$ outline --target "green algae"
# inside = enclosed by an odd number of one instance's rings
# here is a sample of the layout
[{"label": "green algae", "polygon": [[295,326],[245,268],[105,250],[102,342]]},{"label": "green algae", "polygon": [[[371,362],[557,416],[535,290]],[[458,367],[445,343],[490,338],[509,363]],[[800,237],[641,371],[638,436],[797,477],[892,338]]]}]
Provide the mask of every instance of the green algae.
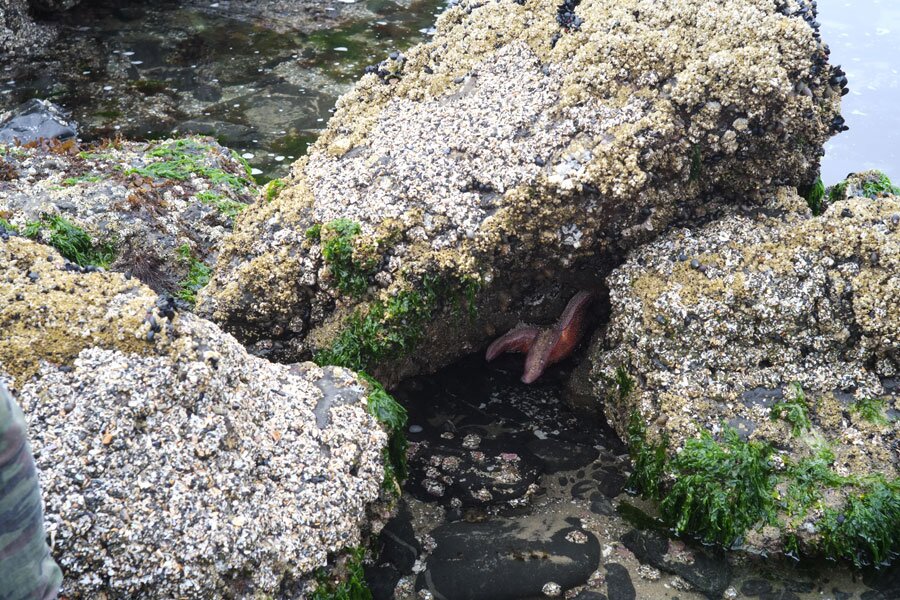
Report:
[{"label": "green algae", "polygon": [[341,577],[331,577],[325,569],[319,569],[316,574],[316,580],[318,587],[309,595],[310,600],[372,600],[373,596],[365,580],[363,565],[365,554],[363,547],[347,549],[347,557],[342,569]]},{"label": "green algae", "polygon": [[789,385],[788,393],[788,397],[772,406],[770,416],[772,420],[780,419],[785,421],[791,425],[791,431],[794,436],[798,436],[811,428],[811,422],[809,416],[809,411],[805,394],[799,383],[794,382]]},{"label": "green algae", "polygon": [[187,275],[179,284],[179,288],[174,295],[192,305],[196,304],[196,293],[208,283],[212,273],[212,269],[208,266],[194,257],[189,244],[184,244],[176,250],[180,259],[188,265],[189,270]]},{"label": "green algae", "polygon": [[663,498],[662,486],[667,460],[668,440],[664,433],[662,439],[656,442],[648,440],[646,427],[639,413],[635,411],[631,416],[628,429],[628,437],[629,449],[633,463],[632,472],[627,483],[627,488],[636,493],[640,493],[649,498],[657,501]]},{"label": "green algae", "polygon": [[[900,479],[889,480],[882,475],[843,476],[833,471],[834,455],[825,444],[812,456],[786,466],[783,472],[776,473],[770,460],[772,449],[767,443],[741,440],[735,429],[724,427],[721,440],[715,440],[709,432],[688,440],[680,452],[669,458],[666,441],[652,442],[647,439],[647,429],[636,411],[629,427],[629,445],[634,465],[629,484],[632,490],[658,502],[663,519],[678,533],[693,535],[705,542],[730,547],[739,542],[749,529],[765,524],[781,526],[785,554],[797,557],[800,551],[800,542],[794,528],[817,512],[823,515],[816,525],[822,536],[817,551],[830,559],[847,561],[858,567],[884,565],[900,555]],[[832,492],[844,492],[847,500],[839,507],[829,505],[825,498]]]},{"label": "green algae", "polygon": [[900,195],[900,187],[894,186],[889,178],[883,172],[877,172],[874,179],[865,181],[862,185],[863,196],[873,199],[888,195]]},{"label": "green algae", "polygon": [[249,164],[232,151],[232,156],[242,164],[246,176],[235,175],[220,168],[208,166],[203,160],[219,154],[217,149],[194,138],[185,138],[161,143],[147,152],[147,156],[162,159],[142,167],[128,169],[125,174],[137,174],[158,179],[186,180],[196,175],[207,179],[214,184],[225,184],[238,191],[244,190],[253,184]]},{"label": "green algae", "polygon": [[707,543],[730,547],[736,543],[751,526],[761,521],[771,520],[774,515],[773,498],[774,481],[773,470],[769,460],[771,449],[767,444],[743,441],[734,429],[726,428],[723,433],[723,442],[717,442],[708,431],[702,432],[700,437],[687,440],[682,451],[672,458],[668,467],[675,476],[675,482],[659,506],[663,517],[680,533],[691,533]]},{"label": "green algae", "polygon": [[197,197],[201,203],[212,206],[218,210],[223,216],[229,219],[233,219],[239,215],[248,205],[245,203],[233,200],[220,193],[210,190],[197,193]]},{"label": "green algae", "polygon": [[[399,493],[399,485],[407,476],[406,455],[407,441],[405,437],[406,412],[376,379],[368,374],[389,361],[402,358],[413,352],[424,336],[424,329],[442,303],[455,307],[457,312],[462,312],[468,305],[468,314],[474,313],[474,296],[480,285],[476,280],[465,278],[458,280],[426,277],[417,288],[402,291],[385,300],[377,300],[370,303],[367,311],[358,310],[346,319],[340,332],[333,340],[330,346],[315,353],[314,360],[318,365],[338,365],[355,371],[373,387],[369,402],[370,412],[387,428],[390,438],[385,453],[385,475],[383,486],[385,490]],[[324,235],[321,229],[313,227],[307,237]],[[356,230],[349,226],[347,231]]]},{"label": "green algae", "polygon": [[408,470],[406,456],[408,445],[405,432],[408,417],[406,409],[395,400],[376,379],[364,372],[359,372],[359,376],[369,384],[371,389],[368,398],[368,412],[387,428],[390,440],[384,450],[385,471],[382,488],[386,491],[399,497],[401,490],[400,484],[408,477]]},{"label": "green algae", "polygon": [[877,425],[886,425],[890,422],[885,413],[886,403],[884,399],[876,398],[863,398],[853,403],[850,408],[851,413],[857,414],[864,420]]},{"label": "green algae", "polygon": [[4,230],[8,232],[17,233],[19,232],[18,228],[10,223],[4,218],[0,218],[0,229]]},{"label": "green algae", "polygon": [[848,496],[846,504],[840,509],[827,508],[819,526],[822,532],[824,553],[831,558],[848,560],[858,567],[883,565],[900,554],[900,480],[887,481],[883,478],[875,478],[864,483],[860,489]]},{"label": "green algae", "polygon": [[372,278],[377,271],[379,260],[374,256],[376,252],[365,252],[356,241],[366,239],[360,238],[361,226],[357,223],[347,219],[338,219],[324,225],[319,231],[323,257],[329,268],[330,274],[340,291],[355,297],[364,295]]},{"label": "green algae", "polygon": [[816,181],[806,190],[801,194],[805,199],[814,216],[819,216],[825,211],[825,187],[821,177],[817,177]]},{"label": "green algae", "polygon": [[270,202],[276,198],[282,190],[286,187],[286,183],[281,179],[273,179],[266,184],[264,193],[266,202]]},{"label": "green algae", "polygon": [[105,177],[98,175],[85,175],[83,176],[66,178],[61,182],[63,186],[74,186],[83,183],[94,183],[99,182],[105,179]]},{"label": "green algae", "polygon": [[31,239],[44,241],[58,250],[64,258],[83,267],[93,266],[98,267],[107,267],[115,260],[116,251],[114,246],[109,243],[98,244],[82,229],[60,215],[43,215],[40,220],[30,222],[25,225],[23,235]]}]

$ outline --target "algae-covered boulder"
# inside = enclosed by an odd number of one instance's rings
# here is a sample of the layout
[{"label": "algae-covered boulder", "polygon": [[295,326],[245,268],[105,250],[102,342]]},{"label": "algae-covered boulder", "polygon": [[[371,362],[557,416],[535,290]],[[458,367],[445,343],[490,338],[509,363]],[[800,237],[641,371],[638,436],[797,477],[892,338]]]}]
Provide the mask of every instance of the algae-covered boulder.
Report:
[{"label": "algae-covered boulder", "polygon": [[673,221],[707,211],[701,198],[714,189],[751,201],[775,184],[798,185],[814,181],[822,142],[843,125],[838,115],[842,79],[833,76],[809,6],[792,1],[750,0],[648,2],[644,0],[584,0],[570,13],[553,1],[463,1],[440,16],[434,40],[405,54],[393,53],[341,98],[326,131],[286,181],[270,184],[269,200],[251,208],[224,245],[221,261],[197,308],[258,351],[288,360],[318,352],[325,361],[373,369],[386,379],[438,366],[520,320],[552,321],[575,290],[598,282],[628,249],[659,234]]},{"label": "algae-covered boulder", "polygon": [[829,188],[827,195],[827,200],[833,202],[858,197],[863,197],[875,199],[893,195],[900,195],[900,187],[894,185],[885,173],[877,170],[871,170],[858,173],[850,173],[845,180]]},{"label": "algae-covered boulder", "polygon": [[98,266],[130,272],[157,291],[173,294],[192,303],[195,291],[205,283],[216,257],[218,243],[231,228],[234,219],[254,198],[257,191],[245,163],[211,139],[193,137],[147,143],[111,141],[81,148],[73,140],[46,144],[8,145],[0,147],[0,226],[56,246],[67,259],[83,267]]},{"label": "algae-covered boulder", "polygon": [[610,422],[630,445],[635,462],[634,484],[646,494],[662,499],[661,512],[679,529],[728,546],[737,542],[758,550],[824,554],[865,564],[886,561],[900,551],[900,445],[900,197],[858,198],[833,203],[822,216],[812,217],[799,196],[783,188],[764,209],[739,212],[697,229],[679,229],[637,251],[608,278],[612,308],[611,322],[591,350],[595,391]]},{"label": "algae-covered boulder", "polygon": [[249,355],[231,336],[193,314],[178,312],[138,281],[116,273],[73,271],[55,250],[20,237],[1,236],[0,251],[0,376],[9,379],[26,415],[46,506],[46,525],[53,542],[53,554],[65,576],[63,592],[67,598],[266,598],[282,593],[301,598],[304,578],[326,562],[328,556],[360,543],[361,530],[369,525],[367,510],[380,495],[385,472],[382,454],[388,436],[370,412],[377,400],[367,384],[345,369],[304,364],[278,365]]}]

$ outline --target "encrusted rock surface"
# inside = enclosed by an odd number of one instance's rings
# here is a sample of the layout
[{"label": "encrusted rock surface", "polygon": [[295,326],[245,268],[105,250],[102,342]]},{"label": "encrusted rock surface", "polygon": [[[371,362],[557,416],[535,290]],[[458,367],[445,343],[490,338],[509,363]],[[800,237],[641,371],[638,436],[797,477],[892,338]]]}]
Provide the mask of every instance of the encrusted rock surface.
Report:
[{"label": "encrusted rock surface", "polygon": [[[782,188],[763,210],[740,211],[696,230],[678,229],[633,253],[625,264],[608,277],[613,316],[591,350],[595,395],[602,400],[607,418],[625,440],[634,435],[628,424],[636,412],[653,441],[668,437],[670,455],[682,451],[686,441],[707,430],[720,440],[724,427],[735,429],[741,438],[764,442],[776,449],[771,462],[786,475],[775,491],[782,517],[780,533],[750,532],[747,545],[777,551],[795,534],[810,549],[815,549],[828,511],[844,510],[849,525],[852,513],[844,504],[849,494],[867,496],[867,490],[848,484],[851,480],[873,482],[882,477],[896,487],[900,466],[900,227],[900,197],[856,198],[833,203],[822,216],[812,217],[800,196]],[[840,485],[822,481],[809,505],[793,506],[794,474],[812,459],[845,482]],[[622,383],[626,377],[633,381],[633,392]],[[806,420],[790,410],[805,412]]]},{"label": "encrusted rock surface", "polygon": [[184,295],[185,280],[190,278],[191,264],[203,263],[209,268],[215,261],[218,243],[231,228],[234,219],[255,196],[256,188],[242,163],[228,150],[206,138],[185,138],[148,143],[114,141],[80,148],[74,142],[24,147],[0,146],[0,216],[22,234],[27,234],[29,224],[44,222],[39,238],[49,242],[53,228],[46,225],[51,218],[57,216],[82,229],[92,240],[93,262],[114,270],[130,272],[157,291]]},{"label": "encrusted rock surface", "polygon": [[[361,366],[377,371],[387,381],[417,371],[432,370],[522,319],[550,322],[576,289],[594,285],[630,248],[656,236],[674,221],[708,211],[701,199],[714,190],[752,200],[776,184],[800,185],[814,180],[822,143],[836,129],[841,86],[831,84],[826,50],[798,3],[766,0],[665,2],[584,0],[575,9],[580,24],[561,28],[555,2],[462,2],[441,16],[433,42],[387,58],[339,101],[336,114],[308,157],[297,162],[284,190],[271,201],[252,208],[223,246],[223,259],[198,308],[255,349],[289,360],[334,347],[354,313],[360,319],[395,297],[424,299],[417,355],[401,361],[416,344],[408,335],[390,351],[362,357]],[[353,241],[353,257],[368,288],[356,297],[347,292],[320,244],[335,218],[358,222],[362,231]],[[462,325],[450,316],[466,288],[478,317]],[[379,325],[390,329],[393,311],[389,306]]]},{"label": "encrusted rock surface", "polygon": [[45,42],[52,37],[52,31],[48,28],[38,26],[31,18],[29,11],[29,2],[25,0],[0,0],[0,54],[28,54],[40,41],[42,37]]},{"label": "encrusted rock surface", "polygon": [[146,287],[118,273],[74,273],[53,249],[19,237],[0,239],[0,375],[9,378],[26,414],[46,505],[46,524],[54,542],[54,556],[65,574],[64,593],[69,598],[126,597],[157,598],[255,598],[296,591],[304,576],[326,563],[327,555],[359,543],[367,507],[379,496],[384,470],[381,456],[388,437],[367,409],[368,387],[347,370],[310,364],[278,365],[249,355],[231,336],[192,314],[175,312]]}]

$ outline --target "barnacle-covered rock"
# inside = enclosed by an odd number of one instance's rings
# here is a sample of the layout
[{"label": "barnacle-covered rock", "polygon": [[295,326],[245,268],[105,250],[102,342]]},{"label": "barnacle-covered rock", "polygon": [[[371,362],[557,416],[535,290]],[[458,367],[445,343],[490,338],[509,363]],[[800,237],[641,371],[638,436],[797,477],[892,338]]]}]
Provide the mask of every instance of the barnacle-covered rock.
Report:
[{"label": "barnacle-covered rock", "polygon": [[753,201],[775,185],[802,185],[814,181],[823,142],[836,130],[842,82],[831,83],[826,47],[819,39],[811,7],[794,1],[744,0],[705,1],[587,0],[572,4],[575,17],[560,18],[557,1],[463,1],[440,16],[435,37],[367,75],[339,101],[335,115],[309,155],[296,163],[284,189],[248,212],[223,246],[223,259],[197,308],[258,351],[288,360],[318,352],[324,359],[374,370],[386,380],[437,367],[523,319],[551,322],[576,289],[593,286],[632,247],[657,236],[674,221],[710,211],[704,200],[712,190]]},{"label": "barnacle-covered rock", "polygon": [[82,267],[97,266],[131,273],[155,290],[190,300],[215,261],[218,243],[231,228],[233,221],[258,192],[245,164],[230,151],[208,138],[190,137],[148,143],[113,141],[79,147],[75,140],[2,146],[0,155],[0,226],[55,245],[66,258]]},{"label": "barnacle-covered rock", "polygon": [[17,54],[27,55],[42,44],[52,40],[54,36],[52,29],[38,25],[31,19],[28,0],[4,0],[0,5],[0,52],[7,56]]},{"label": "barnacle-covered rock", "polygon": [[65,574],[63,593],[67,598],[260,598],[288,592],[302,598],[304,580],[331,555],[360,543],[361,532],[370,525],[367,511],[381,494],[387,435],[370,412],[373,395],[368,385],[347,369],[309,364],[279,365],[248,355],[240,344],[212,323],[174,309],[145,286],[118,273],[73,271],[55,250],[20,237],[1,234],[0,253],[0,376],[9,380],[26,415],[46,506],[46,526],[54,542],[53,554]]},{"label": "barnacle-covered rock", "polygon": [[[636,460],[637,479],[646,494],[663,496],[662,509],[681,528],[729,546],[739,535],[750,548],[827,554],[865,564],[891,559],[900,549],[900,420],[900,197],[856,198],[835,202],[820,217],[812,217],[799,195],[783,188],[765,208],[738,212],[697,229],[678,229],[633,253],[609,278],[612,318],[592,349],[594,392],[611,424],[631,444]],[[753,449],[759,462],[741,459],[711,485],[729,497],[731,508],[717,516],[700,490],[718,466],[706,463],[699,456],[736,457]],[[733,515],[741,515],[743,524],[715,529]],[[666,461],[653,459],[653,450],[666,446]],[[694,491],[692,507],[686,502],[687,491]]]}]

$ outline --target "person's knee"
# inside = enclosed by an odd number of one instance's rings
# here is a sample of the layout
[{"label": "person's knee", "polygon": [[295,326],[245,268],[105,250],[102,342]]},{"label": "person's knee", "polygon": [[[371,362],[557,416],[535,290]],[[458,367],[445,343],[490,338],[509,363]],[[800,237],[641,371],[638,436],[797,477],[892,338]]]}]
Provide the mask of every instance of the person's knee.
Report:
[{"label": "person's knee", "polygon": [[4,384],[0,380],[0,597],[16,600],[49,599],[57,597],[61,581],[61,571],[50,555],[50,550],[46,542],[39,484],[31,450],[27,440],[25,419],[21,410]]}]

